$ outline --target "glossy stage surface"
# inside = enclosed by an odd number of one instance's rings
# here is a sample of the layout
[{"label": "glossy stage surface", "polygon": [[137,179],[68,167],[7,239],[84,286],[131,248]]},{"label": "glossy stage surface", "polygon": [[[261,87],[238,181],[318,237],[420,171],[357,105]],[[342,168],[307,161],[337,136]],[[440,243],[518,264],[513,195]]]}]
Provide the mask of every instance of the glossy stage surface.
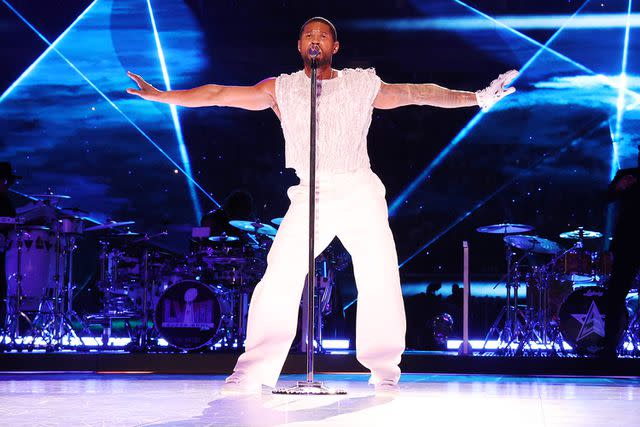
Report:
[{"label": "glossy stage surface", "polygon": [[[249,397],[229,397],[219,395],[224,376],[165,375],[149,374],[76,374],[72,373],[38,374],[0,374],[0,424],[15,426],[270,426],[453,426],[609,426],[638,425],[640,418],[640,378],[583,378],[478,376],[407,374],[402,377],[399,394],[394,397],[376,397],[367,382],[367,376],[358,374],[320,375],[315,378],[335,387],[346,388],[349,394],[341,396],[306,396],[274,395],[265,387],[261,395]],[[279,384],[285,386],[304,377],[295,375],[285,375]]]}]

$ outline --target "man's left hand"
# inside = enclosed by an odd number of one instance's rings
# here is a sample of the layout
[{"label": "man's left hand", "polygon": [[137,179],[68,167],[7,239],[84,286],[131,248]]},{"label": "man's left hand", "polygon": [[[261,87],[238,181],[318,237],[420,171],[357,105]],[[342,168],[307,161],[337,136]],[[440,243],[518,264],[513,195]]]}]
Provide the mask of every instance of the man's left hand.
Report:
[{"label": "man's left hand", "polygon": [[494,80],[490,84],[487,88],[480,90],[476,92],[476,97],[478,104],[486,113],[493,105],[506,96],[515,92],[517,90],[513,87],[506,88],[514,79],[518,77],[519,73],[517,70],[511,70],[500,75]]}]

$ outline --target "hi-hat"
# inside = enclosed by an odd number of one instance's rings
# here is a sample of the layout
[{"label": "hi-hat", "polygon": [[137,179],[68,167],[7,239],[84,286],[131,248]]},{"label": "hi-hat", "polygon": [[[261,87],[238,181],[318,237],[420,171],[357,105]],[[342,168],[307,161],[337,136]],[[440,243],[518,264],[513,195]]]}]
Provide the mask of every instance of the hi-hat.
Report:
[{"label": "hi-hat", "polygon": [[96,231],[101,230],[110,229],[122,226],[126,226],[135,224],[135,221],[124,221],[118,222],[112,221],[114,222],[109,222],[107,223],[94,226],[87,228],[83,231]]},{"label": "hi-hat", "polygon": [[238,241],[239,239],[238,237],[232,236],[222,235],[218,235],[220,236],[209,236],[208,240],[216,242],[225,242],[225,241],[229,242],[234,241]]},{"label": "hi-hat", "polygon": [[233,220],[229,222],[229,224],[241,230],[252,233],[256,233],[265,235],[270,236],[275,236],[278,230],[267,224],[257,222],[247,221]]},{"label": "hi-hat", "polygon": [[523,233],[528,232],[533,230],[535,228],[533,226],[522,224],[503,223],[499,224],[495,224],[481,227],[477,228],[477,231],[482,233],[499,234],[508,234]]},{"label": "hi-hat", "polygon": [[142,236],[142,234],[137,232],[133,232],[129,230],[127,230],[129,231],[112,234],[109,236],[116,237],[137,237]]},{"label": "hi-hat", "polygon": [[584,230],[584,227],[580,227],[576,230],[561,233],[559,236],[564,239],[579,240],[600,238],[604,235],[602,233],[595,231]]},{"label": "hi-hat", "polygon": [[283,219],[282,217],[278,217],[280,218],[275,218],[271,220],[272,223],[279,226],[281,223]]},{"label": "hi-hat", "polygon": [[505,236],[503,241],[514,247],[525,251],[543,254],[555,254],[561,251],[560,246],[555,242],[538,236],[522,235],[513,235],[509,236]]}]

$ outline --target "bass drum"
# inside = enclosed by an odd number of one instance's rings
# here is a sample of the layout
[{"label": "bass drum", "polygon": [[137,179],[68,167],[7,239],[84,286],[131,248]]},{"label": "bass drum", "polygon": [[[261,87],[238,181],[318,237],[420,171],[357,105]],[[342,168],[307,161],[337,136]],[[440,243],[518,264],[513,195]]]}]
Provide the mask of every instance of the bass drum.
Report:
[{"label": "bass drum", "polygon": [[[568,296],[560,308],[560,330],[565,341],[569,343],[577,354],[584,355],[594,355],[604,348],[605,322],[604,312],[606,305],[606,288],[599,286],[590,286],[577,289]],[[625,310],[614,320],[626,326],[629,318]]]},{"label": "bass drum", "polygon": [[195,350],[222,338],[232,319],[232,300],[227,293],[194,280],[185,280],[175,284],[167,289],[160,297],[155,309],[155,326],[160,336],[173,346],[185,350]]}]

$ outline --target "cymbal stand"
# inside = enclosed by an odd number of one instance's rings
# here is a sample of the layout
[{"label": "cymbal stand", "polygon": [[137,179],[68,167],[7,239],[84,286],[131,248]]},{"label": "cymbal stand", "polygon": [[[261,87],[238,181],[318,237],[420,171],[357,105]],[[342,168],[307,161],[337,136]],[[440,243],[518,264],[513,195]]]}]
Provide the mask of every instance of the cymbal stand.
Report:
[{"label": "cymbal stand", "polygon": [[151,305],[152,300],[151,297],[155,283],[152,279],[149,270],[149,264],[150,254],[149,249],[145,246],[142,256],[142,276],[141,274],[143,291],[142,296],[142,315],[141,324],[137,329],[136,333],[132,338],[131,343],[127,349],[134,351],[140,351],[145,352],[151,350],[154,345],[157,345],[157,337],[153,337],[155,329],[148,326],[150,318],[153,318],[155,307]]},{"label": "cymbal stand", "polygon": [[10,350],[16,348],[23,348],[24,342],[18,345],[17,339],[20,335],[20,318],[23,318],[29,325],[28,329],[32,329],[32,320],[21,310],[22,292],[22,256],[24,231],[17,229],[16,234],[17,265],[16,268],[16,296],[11,298],[7,295],[6,306],[5,331],[3,331],[2,340],[0,343],[0,350]]},{"label": "cymbal stand", "polygon": [[[504,277],[506,290],[506,300],[504,305],[486,335],[482,350],[485,351],[488,342],[492,335],[496,335],[498,340],[498,352],[509,353],[509,347],[515,339],[515,334],[520,332],[517,322],[517,312],[518,284],[513,281],[513,268],[518,265],[526,257],[526,253],[522,256],[514,263],[512,259],[514,254],[509,244],[505,241],[505,257],[507,270]],[[512,306],[511,290],[512,286],[514,289],[514,301]],[[504,318],[503,329],[499,328],[500,323]],[[500,285],[499,281],[496,286]]]},{"label": "cymbal stand", "polygon": [[39,311],[34,321],[33,340],[41,337],[45,340],[47,351],[61,350],[66,337],[67,345],[72,346],[72,340],[80,343],[80,350],[85,349],[86,345],[82,337],[77,334],[73,326],[74,321],[79,323],[83,333],[93,336],[88,327],[79,315],[72,309],[73,295],[73,257],[76,246],[75,236],[56,230],[54,287],[51,295],[46,293],[40,305]]}]

